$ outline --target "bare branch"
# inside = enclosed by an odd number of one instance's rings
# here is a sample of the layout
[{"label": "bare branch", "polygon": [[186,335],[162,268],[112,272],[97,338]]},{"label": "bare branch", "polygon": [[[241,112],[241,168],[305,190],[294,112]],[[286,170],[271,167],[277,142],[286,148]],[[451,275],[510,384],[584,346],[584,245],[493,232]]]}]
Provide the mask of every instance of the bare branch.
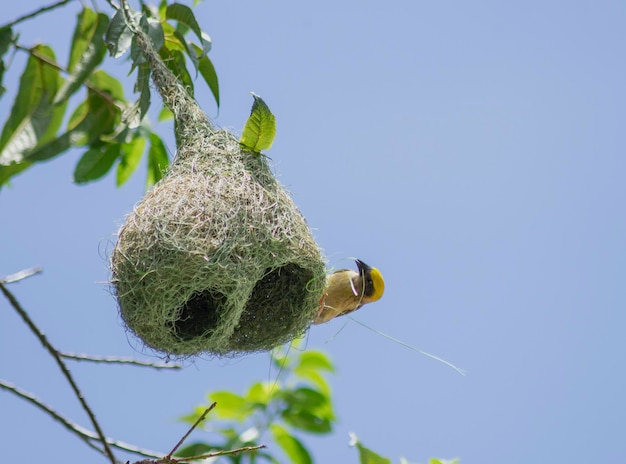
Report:
[{"label": "bare branch", "polygon": [[149,367],[157,369],[181,369],[184,367],[180,364],[156,363],[138,360],[131,358],[96,356],[83,354],[76,354],[64,352],[58,352],[63,358],[78,361],[83,361],[99,363],[124,364],[128,364],[145,367]]},{"label": "bare branch", "polygon": [[73,0],[61,0],[53,4],[43,7],[42,7],[35,11],[19,17],[3,26],[1,27],[6,28],[11,27],[19,23],[32,18],[47,11],[55,9],[64,5],[68,3]]},{"label": "bare branch", "polygon": [[90,439],[99,438],[92,432],[73,422],[63,416],[44,403],[34,395],[32,393],[22,390],[18,387],[4,380],[0,379],[0,388],[4,389],[33,404],[44,411],[49,415],[62,424],[66,428],[75,434],[89,446],[101,453],[105,454],[104,450],[92,443]]},{"label": "bare branch", "polygon": [[22,270],[10,275],[0,278],[0,283],[13,283],[25,279],[34,275],[42,272],[44,270],[40,267],[33,267],[31,268]]},{"label": "bare branch", "polygon": [[[69,74],[71,73],[54,60],[37,52],[37,49],[26,47],[16,43],[14,45],[16,49],[24,51],[33,57],[65,74]],[[82,84],[100,97],[106,100],[123,112],[125,110],[125,106],[116,100],[111,94],[92,84],[86,79]]]},{"label": "bare branch", "polygon": [[6,287],[1,281],[0,283],[0,289],[16,311],[22,318],[27,325],[55,360],[63,374],[66,378],[80,403],[83,408],[89,417],[109,459],[112,464],[116,464],[116,460],[106,440],[106,438],[93,412],[87,403],[70,372],[56,348],[49,342],[44,334],[33,321],[19,303],[15,297]]},{"label": "bare branch", "polygon": [[253,451],[266,448],[266,445],[258,445],[256,446],[248,446],[235,449],[231,450],[225,450],[213,452],[197,456],[188,457],[183,459],[177,460],[177,462],[184,461],[190,461],[210,458],[228,455],[235,455],[240,453],[245,452]]},{"label": "bare branch", "polygon": [[204,421],[209,412],[216,407],[217,403],[213,402],[201,415],[171,450],[165,458],[169,460],[176,451],[182,444],[190,434],[200,423]]},{"label": "bare branch", "polygon": [[[38,407],[60,423],[71,432],[75,434],[88,445],[101,453],[106,455],[105,451],[101,448],[95,445],[92,441],[100,442],[99,436],[94,432],[81,426],[62,415],[47,405],[40,399],[31,393],[21,389],[6,381],[0,379],[0,388],[8,391]],[[163,454],[154,451],[143,449],[127,443],[107,438],[107,443],[113,447],[125,451],[134,453],[141,456],[157,458]]]}]

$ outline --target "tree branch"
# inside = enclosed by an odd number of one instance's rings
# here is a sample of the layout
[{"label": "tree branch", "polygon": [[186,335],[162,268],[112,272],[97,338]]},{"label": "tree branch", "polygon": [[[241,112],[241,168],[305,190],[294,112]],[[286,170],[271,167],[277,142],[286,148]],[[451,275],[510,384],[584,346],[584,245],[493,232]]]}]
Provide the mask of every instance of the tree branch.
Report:
[{"label": "tree branch", "polygon": [[[92,441],[101,441],[99,436],[91,430],[85,428],[65,417],[53,409],[33,394],[23,390],[6,381],[0,379],[0,388],[4,389],[29,402],[45,412],[60,423],[71,432],[75,434],[88,445],[99,452],[106,455],[105,450],[95,445]],[[119,441],[108,438],[106,440],[109,445],[118,449],[146,457],[157,458],[163,454],[144,449]]]},{"label": "tree branch", "polygon": [[105,455],[104,450],[94,444],[89,440],[99,438],[88,430],[62,416],[31,393],[20,389],[20,388],[4,380],[0,379],[0,388],[4,389],[33,404],[44,411],[49,415],[62,424],[66,428],[75,434],[89,446],[101,453]]},{"label": "tree branch", "polygon": [[[53,59],[42,55],[33,49],[16,43],[15,48],[26,52],[33,57],[65,74],[69,75],[71,73]],[[124,111],[125,107],[114,99],[112,95],[93,85],[87,80],[85,80],[81,83],[90,90],[117,107],[120,111]]]},{"label": "tree branch", "polygon": [[200,423],[204,421],[209,412],[216,407],[217,403],[213,402],[201,415],[194,423],[189,429],[182,437],[168,454],[165,459],[170,459],[176,451],[182,444],[190,434]]},{"label": "tree branch", "polygon": [[1,28],[7,28],[12,27],[16,24],[25,21],[45,12],[55,9],[64,5],[68,3],[73,0],[61,0],[56,3],[46,6],[42,7],[35,11],[19,17],[3,26]]},{"label": "tree branch", "polygon": [[31,268],[22,270],[10,275],[0,278],[0,283],[13,283],[25,279],[34,275],[42,272],[44,270],[40,267],[33,267]]},{"label": "tree branch", "polygon": [[231,450],[223,450],[209,453],[197,456],[187,457],[188,458],[175,459],[176,462],[197,460],[206,459],[222,456],[231,455],[236,455],[240,453],[245,452],[253,451],[267,448],[267,445],[259,445],[255,446],[247,446]]},{"label": "tree branch", "polygon": [[143,361],[130,358],[100,356],[96,356],[81,354],[76,354],[64,352],[58,352],[63,358],[78,361],[83,361],[99,363],[122,364],[129,364],[137,366],[148,367],[156,369],[181,369],[184,367],[180,364],[155,363],[147,361]]},{"label": "tree branch", "polygon": [[87,403],[71,374],[58,351],[47,339],[45,335],[36,325],[19,303],[12,293],[6,287],[4,283],[0,282],[0,289],[16,311],[22,318],[27,325],[55,360],[63,374],[66,378],[80,403],[90,419],[108,457],[112,464],[116,464],[116,460],[108,444],[105,436],[93,412]]}]

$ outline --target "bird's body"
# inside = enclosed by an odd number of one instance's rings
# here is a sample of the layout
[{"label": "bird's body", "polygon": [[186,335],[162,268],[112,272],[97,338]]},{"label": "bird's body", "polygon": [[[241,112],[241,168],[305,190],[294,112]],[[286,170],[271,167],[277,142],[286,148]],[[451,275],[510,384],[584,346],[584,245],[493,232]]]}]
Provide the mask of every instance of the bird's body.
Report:
[{"label": "bird's body", "polygon": [[338,316],[350,313],[358,309],[365,304],[375,301],[381,298],[384,292],[384,282],[382,275],[378,269],[371,267],[359,260],[355,260],[359,271],[343,269],[327,275],[325,291],[320,301],[320,309],[313,324],[320,324],[328,321]]}]

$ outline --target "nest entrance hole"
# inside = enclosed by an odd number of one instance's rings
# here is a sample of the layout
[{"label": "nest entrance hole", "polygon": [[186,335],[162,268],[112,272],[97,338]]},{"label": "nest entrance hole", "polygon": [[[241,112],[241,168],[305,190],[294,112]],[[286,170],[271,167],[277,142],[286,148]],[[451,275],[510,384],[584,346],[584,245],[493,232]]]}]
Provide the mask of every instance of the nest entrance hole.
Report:
[{"label": "nest entrance hole", "polygon": [[226,298],[223,294],[209,290],[196,292],[183,304],[179,317],[172,323],[174,331],[179,339],[185,341],[192,340],[203,336],[208,337],[219,322],[219,318],[220,308]]},{"label": "nest entrance hole", "polygon": [[[283,266],[267,272],[255,285],[237,326],[230,340],[233,347],[243,349],[263,349],[268,346],[276,346],[300,335],[303,317],[301,313],[307,298],[307,291],[310,281],[315,277],[313,272],[293,263],[289,263]],[[290,336],[285,340],[286,334]]]}]

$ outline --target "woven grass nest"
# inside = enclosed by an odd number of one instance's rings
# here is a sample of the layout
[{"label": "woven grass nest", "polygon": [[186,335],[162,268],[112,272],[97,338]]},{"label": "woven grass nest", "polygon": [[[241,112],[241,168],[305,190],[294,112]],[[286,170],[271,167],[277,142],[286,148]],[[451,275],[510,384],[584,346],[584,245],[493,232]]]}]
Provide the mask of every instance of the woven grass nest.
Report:
[{"label": "woven grass nest", "polygon": [[193,99],[164,65],[143,33],[138,31],[135,37],[151,65],[153,82],[175,118],[178,144],[176,156],[165,175],[136,206],[121,228],[111,257],[112,285],[125,325],[148,346],[167,355],[184,356],[199,354],[232,355],[271,349],[303,333],[317,313],[324,286],[325,266],[322,254],[301,214],[271,171],[265,157],[245,151],[231,133],[214,127]]}]

